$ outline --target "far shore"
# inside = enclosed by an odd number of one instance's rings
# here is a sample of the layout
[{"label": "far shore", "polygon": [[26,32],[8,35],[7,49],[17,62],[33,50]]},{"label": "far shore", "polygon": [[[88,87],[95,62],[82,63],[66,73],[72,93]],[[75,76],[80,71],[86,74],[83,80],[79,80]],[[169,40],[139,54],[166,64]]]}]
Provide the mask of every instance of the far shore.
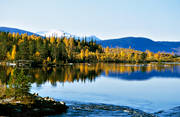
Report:
[{"label": "far shore", "polygon": [[175,64],[173,65],[177,64],[180,64],[180,62],[169,61],[167,62],[150,62],[148,61],[136,63],[137,62],[125,62],[127,61],[121,62],[77,62],[71,63],[55,64],[45,64],[47,65],[41,64],[35,64],[37,65],[28,64],[20,63],[20,64],[15,62],[7,61],[2,61],[4,62],[0,62],[0,66],[4,66],[19,67],[51,67],[66,66],[71,66],[75,64],[82,64],[82,63],[90,65],[92,64],[101,63],[109,63],[124,64],[142,64],[140,65],[145,66],[151,64],[161,65],[168,64]]}]

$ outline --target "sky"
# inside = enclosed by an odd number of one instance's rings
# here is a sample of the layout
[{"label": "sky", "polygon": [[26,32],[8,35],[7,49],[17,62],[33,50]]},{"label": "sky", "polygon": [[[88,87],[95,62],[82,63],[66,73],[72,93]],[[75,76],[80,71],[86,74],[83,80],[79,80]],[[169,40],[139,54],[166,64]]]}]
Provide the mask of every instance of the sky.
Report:
[{"label": "sky", "polygon": [[125,37],[129,36],[142,37],[146,37],[156,41],[180,41],[180,0],[0,0],[0,26],[3,26],[17,28],[35,32],[52,30],[53,29],[63,30],[72,34],[79,35],[95,35],[101,39],[109,39]]}]

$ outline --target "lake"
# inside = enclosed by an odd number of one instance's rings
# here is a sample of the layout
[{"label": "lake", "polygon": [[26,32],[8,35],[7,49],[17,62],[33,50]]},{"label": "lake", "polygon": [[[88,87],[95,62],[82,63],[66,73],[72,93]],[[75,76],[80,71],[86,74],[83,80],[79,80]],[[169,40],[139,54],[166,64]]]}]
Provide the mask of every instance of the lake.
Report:
[{"label": "lake", "polygon": [[[168,110],[175,107],[180,106],[180,93],[177,92],[180,88],[180,65],[176,64],[167,64],[163,65],[149,64],[146,65],[142,64],[130,64],[100,63],[95,64],[77,64],[55,68],[30,68],[25,69],[26,73],[31,79],[31,86],[30,93],[37,93],[43,97],[47,96],[52,97],[57,100],[65,101],[70,108],[66,113],[60,116],[76,116],[84,116],[89,115],[93,116],[98,115],[122,115],[127,116],[123,113],[115,113],[111,111],[112,108],[120,106],[129,108],[136,109],[143,111],[147,113],[152,113],[157,112],[161,110]],[[10,67],[1,67],[0,75],[0,79],[2,83],[6,83],[8,78],[13,72],[14,68]],[[108,109],[104,111],[100,111],[100,107],[98,107],[103,105]],[[89,108],[92,112],[86,112],[84,108],[85,106]]]}]

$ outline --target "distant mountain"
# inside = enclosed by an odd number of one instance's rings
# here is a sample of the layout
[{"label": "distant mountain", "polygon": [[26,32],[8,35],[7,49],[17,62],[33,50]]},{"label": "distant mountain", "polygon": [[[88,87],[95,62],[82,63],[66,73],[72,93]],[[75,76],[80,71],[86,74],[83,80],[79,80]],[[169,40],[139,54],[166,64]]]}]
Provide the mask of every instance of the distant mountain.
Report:
[{"label": "distant mountain", "polygon": [[0,31],[3,32],[7,32],[14,33],[12,32],[22,34],[27,33],[27,35],[34,35],[32,34],[39,36],[41,36],[37,34],[32,32],[19,29],[15,28],[5,27],[0,27]]},{"label": "distant mountain", "polygon": [[[95,41],[99,44],[100,44],[104,47],[108,47],[106,46],[113,47],[128,48],[130,47],[134,49],[142,51],[146,51],[147,49],[153,52],[159,52],[157,51],[166,52],[171,52],[173,51],[180,55],[180,42],[176,42],[160,41],[154,41],[150,39],[142,37],[129,37],[114,39],[102,40],[97,37],[93,35],[94,36],[88,36],[86,37],[86,41],[89,41],[93,39]],[[68,33],[62,30],[57,30],[43,31],[35,33],[19,29],[15,28],[5,27],[0,27],[0,31],[3,32],[9,32],[13,33],[13,32],[17,33],[18,32],[19,34],[26,33],[29,35],[34,35],[32,34],[39,36],[48,36],[46,37],[53,36],[60,37],[64,36],[69,37],[75,37],[75,39],[80,39],[81,41],[84,37],[76,35],[74,35],[70,33]]]},{"label": "distant mountain", "polygon": [[35,32],[38,34],[42,36],[50,37],[54,36],[55,37],[61,37],[65,36],[69,37],[74,36],[76,35],[72,35],[69,33],[65,32],[62,30],[49,30],[51,31],[47,31]]},{"label": "distant mountain", "polygon": [[[80,39],[81,40],[85,38],[85,36],[82,36],[74,35],[70,33],[66,32],[62,30],[52,30],[48,31],[44,31],[38,32],[36,33],[42,36],[51,37],[53,36],[58,37],[64,37],[62,36],[69,37],[74,37],[76,39]],[[86,41],[91,41],[91,40],[95,41],[99,41],[101,40],[97,37],[93,35],[91,36],[86,36]]]},{"label": "distant mountain", "polygon": [[126,38],[113,39],[103,40],[96,42],[102,45],[103,47],[107,47],[107,46],[111,47],[128,48],[130,47],[134,49],[142,51],[146,51],[147,49],[153,52],[157,52],[159,51],[164,52],[162,51],[166,52],[170,52],[174,51],[175,52],[177,51],[176,48],[180,47],[180,42],[176,43],[176,44],[173,42],[157,42],[147,38],[141,37],[124,37]]},{"label": "distant mountain", "polygon": [[176,54],[180,55],[180,42],[176,42],[162,41],[157,42],[164,45],[165,45],[172,48],[176,50]]},{"label": "distant mountain", "polygon": [[180,42],[176,42],[164,41],[158,41],[156,42],[167,46],[173,48],[179,48],[180,46]]},{"label": "distant mountain", "polygon": [[[46,37],[56,36],[54,37],[60,37],[64,36],[69,37],[75,37],[75,39],[79,39],[81,40],[85,37],[81,36],[73,35],[73,34],[65,32],[66,31],[61,30],[57,30],[43,31],[35,33],[28,31],[15,28],[5,27],[0,27],[0,31],[3,32],[7,32],[14,33],[12,32],[22,34],[27,33],[29,35],[43,36],[43,37],[47,36]],[[91,41],[91,40],[95,41],[99,41],[101,40],[97,37],[93,35],[91,36],[86,36],[86,41]]]}]

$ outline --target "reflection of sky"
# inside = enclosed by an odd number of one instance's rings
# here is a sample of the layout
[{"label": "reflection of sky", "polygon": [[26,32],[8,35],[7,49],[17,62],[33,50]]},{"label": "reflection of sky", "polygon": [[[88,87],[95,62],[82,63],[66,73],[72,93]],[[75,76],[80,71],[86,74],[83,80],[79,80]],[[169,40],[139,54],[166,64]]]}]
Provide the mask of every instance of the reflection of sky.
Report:
[{"label": "reflection of sky", "polygon": [[180,105],[180,94],[176,91],[180,89],[180,79],[162,78],[158,78],[154,77],[148,80],[138,81],[132,81],[116,79],[113,79],[109,77],[100,75],[97,79],[96,82],[90,83],[91,82],[83,83],[77,83],[79,82],[69,83],[67,82],[63,85],[59,83],[57,83],[57,87],[54,87],[49,83],[48,82],[44,84],[39,89],[34,83],[31,91],[33,92],[37,92],[42,96],[48,96],[53,97],[57,99],[72,101],[88,102],[99,103],[113,104],[117,105],[128,106],[140,109],[146,111],[150,112],[154,112],[163,109],[168,109]]}]

